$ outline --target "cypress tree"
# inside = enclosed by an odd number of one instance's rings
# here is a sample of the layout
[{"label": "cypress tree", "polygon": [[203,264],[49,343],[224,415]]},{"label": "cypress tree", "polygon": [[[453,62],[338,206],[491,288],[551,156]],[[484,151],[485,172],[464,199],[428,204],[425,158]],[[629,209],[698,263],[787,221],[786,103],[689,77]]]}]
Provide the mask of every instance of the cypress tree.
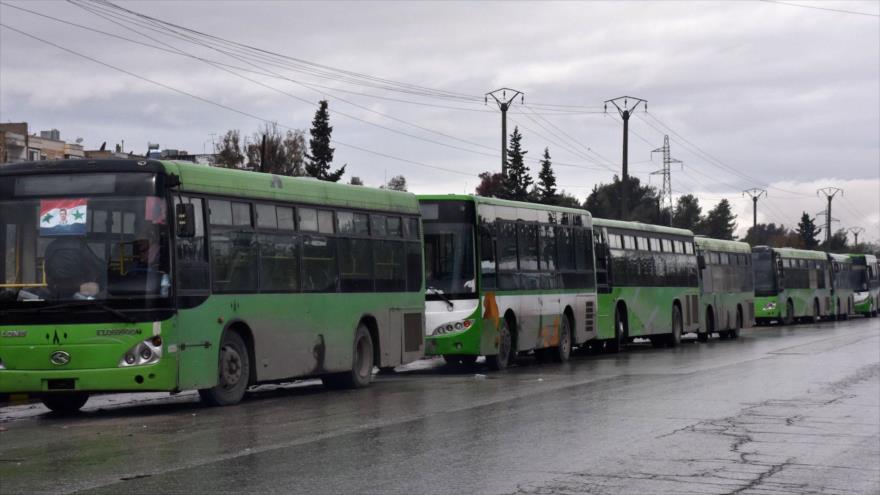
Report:
[{"label": "cypress tree", "polygon": [[338,182],[344,173],[345,165],[331,174],[330,170],[335,149],[330,146],[333,127],[329,125],[328,101],[321,100],[312,123],[309,144],[310,153],[306,155],[308,161],[304,167],[307,175],[326,181]]},{"label": "cypress tree", "polygon": [[549,148],[546,147],[541,162],[541,169],[538,175],[539,179],[537,187],[538,195],[538,202],[545,204],[556,204],[557,198],[556,179],[552,167],[551,158],[549,152]]},{"label": "cypress tree", "polygon": [[506,177],[504,179],[506,199],[511,199],[519,201],[526,201],[529,196],[529,186],[534,182],[529,175],[529,169],[524,162],[524,156],[528,153],[522,149],[521,142],[522,136],[516,126],[510,137],[510,141],[507,153],[508,161]]}]

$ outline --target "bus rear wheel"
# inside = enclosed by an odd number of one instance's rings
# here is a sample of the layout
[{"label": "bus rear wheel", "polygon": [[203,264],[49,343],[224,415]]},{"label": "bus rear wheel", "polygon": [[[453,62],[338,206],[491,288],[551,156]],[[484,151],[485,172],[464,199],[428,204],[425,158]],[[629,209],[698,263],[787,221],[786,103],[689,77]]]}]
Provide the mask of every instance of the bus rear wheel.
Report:
[{"label": "bus rear wheel", "polygon": [[370,384],[372,377],[372,373],[374,362],[374,346],[368,329],[365,324],[361,323],[356,329],[353,345],[353,353],[351,370],[322,376],[322,382],[327,388],[341,389],[345,388],[349,389],[353,389],[365,387]]},{"label": "bus rear wheel", "polygon": [[74,392],[70,393],[56,393],[43,395],[41,398],[43,404],[54,413],[65,415],[69,414],[73,414],[79,411],[85,404],[89,398],[89,394],[81,392]]},{"label": "bus rear wheel", "polygon": [[559,342],[557,347],[548,349],[549,357],[555,362],[562,363],[568,361],[570,357],[572,348],[571,329],[571,323],[567,315],[563,315],[561,319],[559,333]]},{"label": "bus rear wheel", "polygon": [[667,338],[667,345],[670,347],[677,347],[681,342],[681,338],[683,331],[683,320],[680,307],[677,304],[673,306],[672,317],[672,331]]},{"label": "bus rear wheel", "polygon": [[743,315],[741,309],[738,308],[735,323],[735,327],[727,332],[728,337],[733,340],[738,339],[741,333],[741,330],[743,326]]},{"label": "bus rear wheel", "polygon": [[512,338],[507,320],[506,318],[501,320],[499,331],[499,339],[498,354],[487,356],[486,361],[489,368],[495,371],[499,371],[507,368],[510,364],[514,355]]}]

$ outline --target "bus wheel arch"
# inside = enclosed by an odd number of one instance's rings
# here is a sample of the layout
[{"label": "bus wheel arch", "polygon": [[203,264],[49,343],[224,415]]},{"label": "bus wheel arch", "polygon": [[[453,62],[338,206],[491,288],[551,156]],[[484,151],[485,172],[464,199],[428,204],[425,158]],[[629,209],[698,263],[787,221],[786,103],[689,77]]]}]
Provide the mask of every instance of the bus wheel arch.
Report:
[{"label": "bus wheel arch", "polygon": [[504,319],[507,324],[510,333],[511,343],[511,355],[514,356],[516,355],[518,347],[518,332],[517,319],[515,313],[512,309],[508,309],[504,315]]},{"label": "bus wheel arch", "polygon": [[[499,323],[499,334],[498,351],[495,355],[486,355],[486,363],[491,370],[500,371],[509,367],[516,355],[516,318],[513,310],[508,309]],[[506,353],[504,351],[505,339],[510,346]],[[504,338],[504,331],[506,331],[507,339]]]},{"label": "bus wheel arch", "polygon": [[738,339],[742,330],[744,326],[744,312],[741,304],[737,304],[734,328],[728,331],[728,337],[731,339]]},{"label": "bus wheel arch", "polygon": [[606,349],[613,353],[623,351],[626,345],[628,337],[628,308],[624,300],[618,300],[615,305],[614,322],[614,334],[611,340],[606,341]]},{"label": "bus wheel arch", "polygon": [[257,369],[255,355],[255,342],[251,328],[243,320],[234,320],[229,322],[224,330],[224,334],[227,332],[234,332],[243,340],[247,350],[249,362],[249,385],[254,385],[257,381]]},{"label": "bus wheel arch", "polygon": [[794,304],[792,299],[788,298],[786,301],[786,306],[784,315],[780,319],[780,323],[784,325],[790,325],[794,323]]},{"label": "bus wheel arch", "polygon": [[568,320],[570,331],[570,345],[573,347],[578,344],[576,341],[576,332],[574,312],[571,306],[567,305],[563,312],[563,317],[567,318]]}]

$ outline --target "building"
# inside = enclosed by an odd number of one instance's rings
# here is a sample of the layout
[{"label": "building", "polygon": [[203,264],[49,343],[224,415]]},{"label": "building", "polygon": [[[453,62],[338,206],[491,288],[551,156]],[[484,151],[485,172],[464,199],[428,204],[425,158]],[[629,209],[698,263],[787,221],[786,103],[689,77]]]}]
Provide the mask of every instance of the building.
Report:
[{"label": "building", "polygon": [[8,123],[0,124],[0,164],[24,161],[53,160],[75,158],[84,158],[85,154],[82,145],[78,143],[68,143],[61,139],[60,132],[56,129],[41,131],[39,135],[29,133],[28,124],[24,123]]}]

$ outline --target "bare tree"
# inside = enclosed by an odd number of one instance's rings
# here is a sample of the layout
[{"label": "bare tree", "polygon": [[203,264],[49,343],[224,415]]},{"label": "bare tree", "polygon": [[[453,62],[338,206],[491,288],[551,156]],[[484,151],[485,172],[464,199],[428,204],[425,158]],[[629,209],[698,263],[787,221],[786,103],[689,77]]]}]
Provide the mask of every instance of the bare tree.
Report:
[{"label": "bare tree", "polygon": [[237,130],[228,130],[224,135],[221,140],[215,147],[215,153],[217,154],[216,165],[223,168],[241,168],[245,157],[240,144],[240,132]]}]

